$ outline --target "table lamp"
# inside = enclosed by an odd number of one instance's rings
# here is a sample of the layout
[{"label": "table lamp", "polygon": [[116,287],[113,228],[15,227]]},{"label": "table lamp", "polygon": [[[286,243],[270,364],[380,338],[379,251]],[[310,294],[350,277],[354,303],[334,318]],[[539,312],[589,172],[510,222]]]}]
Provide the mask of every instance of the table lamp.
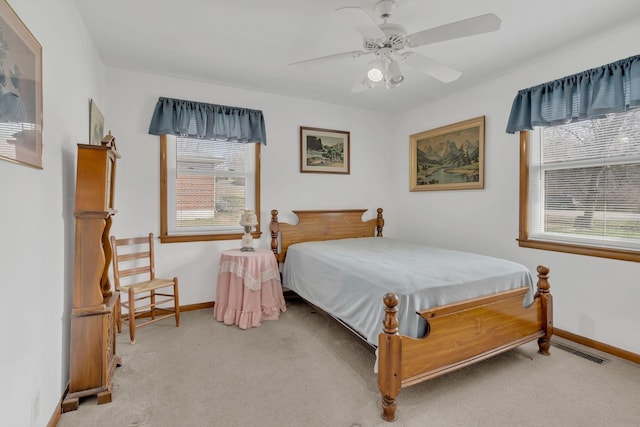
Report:
[{"label": "table lamp", "polygon": [[253,238],[251,234],[252,227],[256,226],[258,223],[256,214],[251,210],[245,210],[241,216],[239,224],[244,227],[244,234],[242,238],[241,245],[241,251],[243,252],[254,251],[253,244]]}]

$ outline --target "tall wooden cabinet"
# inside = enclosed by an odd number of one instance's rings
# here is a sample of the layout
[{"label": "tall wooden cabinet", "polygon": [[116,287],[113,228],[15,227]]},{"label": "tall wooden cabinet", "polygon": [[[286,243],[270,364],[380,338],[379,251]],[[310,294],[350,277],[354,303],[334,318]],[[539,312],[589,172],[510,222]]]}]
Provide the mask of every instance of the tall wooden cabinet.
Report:
[{"label": "tall wooden cabinet", "polygon": [[111,402],[111,388],[115,367],[120,364],[120,357],[116,355],[115,324],[119,311],[119,293],[112,291],[108,275],[111,258],[109,235],[113,215],[117,212],[114,208],[114,198],[116,161],[120,156],[114,146],[78,144],[75,207],[75,242],[73,304],[71,318],[70,377],[69,391],[63,403],[63,412],[77,409],[80,397],[96,395],[99,404]]}]

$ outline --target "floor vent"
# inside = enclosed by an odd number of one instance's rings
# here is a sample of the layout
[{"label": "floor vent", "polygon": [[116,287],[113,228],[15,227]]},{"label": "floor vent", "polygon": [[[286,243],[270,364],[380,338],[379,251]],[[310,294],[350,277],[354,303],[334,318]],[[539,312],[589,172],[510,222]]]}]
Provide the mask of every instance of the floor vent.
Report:
[{"label": "floor vent", "polygon": [[573,354],[593,362],[601,365],[609,361],[608,360],[583,351],[564,344],[552,341],[552,348],[558,348],[565,351]]}]

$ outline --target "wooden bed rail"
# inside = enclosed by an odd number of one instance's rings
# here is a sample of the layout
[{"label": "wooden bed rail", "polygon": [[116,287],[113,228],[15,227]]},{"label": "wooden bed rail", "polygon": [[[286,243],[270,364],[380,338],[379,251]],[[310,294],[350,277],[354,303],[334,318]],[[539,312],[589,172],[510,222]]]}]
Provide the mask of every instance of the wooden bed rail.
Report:
[{"label": "wooden bed rail", "polygon": [[553,331],[552,300],[548,279],[549,269],[544,266],[537,266],[538,282],[533,304],[528,307],[523,307],[523,300],[528,288],[517,289],[416,312],[427,321],[427,333],[422,339],[399,335],[397,313],[398,297],[392,293],[386,294],[383,299],[385,312],[382,331],[379,336],[378,357],[378,384],[382,400],[382,418],[388,422],[396,419],[397,396],[402,388],[428,380],[488,358],[531,341],[537,340],[540,353],[548,356]]}]

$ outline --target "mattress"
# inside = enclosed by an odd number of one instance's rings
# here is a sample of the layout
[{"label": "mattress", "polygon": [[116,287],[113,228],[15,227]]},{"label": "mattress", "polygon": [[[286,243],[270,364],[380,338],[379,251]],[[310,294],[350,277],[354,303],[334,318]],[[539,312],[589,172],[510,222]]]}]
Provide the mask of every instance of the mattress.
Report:
[{"label": "mattress", "polygon": [[398,314],[400,334],[418,338],[424,336],[426,323],[416,312],[420,310],[513,289],[525,287],[530,288],[522,304],[528,306],[533,302],[534,294],[533,280],[528,269],[522,265],[508,260],[472,253],[443,249],[412,242],[380,237],[370,237],[299,243],[289,246],[283,268],[283,285],[318,307],[345,323],[373,346],[377,346],[378,336],[381,331],[384,312],[383,295],[391,291],[399,297]]}]

